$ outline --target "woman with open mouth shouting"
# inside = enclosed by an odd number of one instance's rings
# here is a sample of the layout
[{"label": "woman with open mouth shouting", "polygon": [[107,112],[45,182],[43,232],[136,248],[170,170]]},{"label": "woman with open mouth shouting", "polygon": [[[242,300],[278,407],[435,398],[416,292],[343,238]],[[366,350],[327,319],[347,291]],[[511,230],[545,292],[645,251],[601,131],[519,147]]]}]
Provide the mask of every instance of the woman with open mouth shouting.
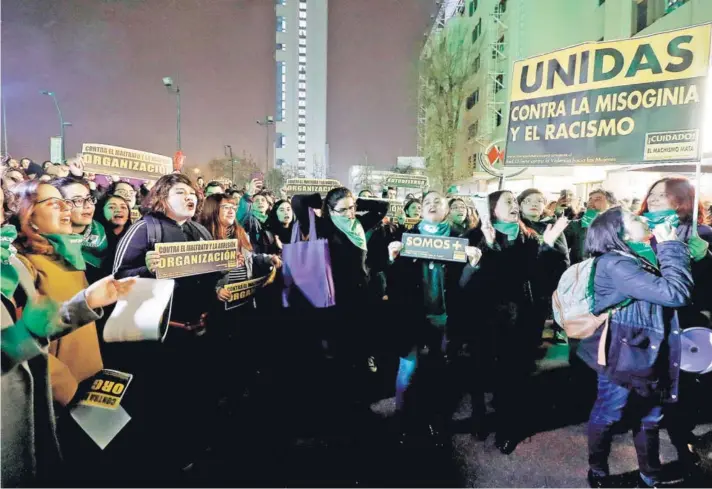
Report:
[{"label": "woman with open mouth shouting", "polygon": [[[207,418],[206,385],[205,379],[208,375],[207,345],[204,337],[208,308],[215,300],[215,287],[222,274],[210,273],[176,278],[173,298],[169,330],[165,342],[146,346],[144,354],[126,355],[134,365],[125,369],[136,376],[131,388],[136,390],[141,380],[145,381],[141,411],[147,416],[145,429],[151,433],[143,440],[155,440],[159,445],[144,443],[141,448],[147,450],[146,457],[154,460],[158,456],[168,469],[176,469],[189,465],[204,441],[202,421]],[[199,190],[189,178],[181,174],[169,174],[159,178],[144,201],[149,213],[132,226],[119,243],[114,263],[114,272],[117,277],[133,276],[153,278],[161,258],[154,246],[159,243],[193,242],[212,239],[210,232],[202,225],[192,220],[198,207]],[[182,410],[174,410],[162,408],[166,398],[173,396],[177,392],[182,392]]]},{"label": "woman with open mouth shouting", "polygon": [[511,454],[526,433],[527,425],[522,404],[528,400],[528,378],[534,366],[536,351],[541,336],[535,313],[535,299],[532,282],[563,266],[567,258],[565,253],[554,245],[569,222],[564,217],[547,226],[541,235],[524,225],[520,217],[520,208],[514,195],[508,191],[497,191],[488,196],[491,225],[483,226],[484,241],[479,246],[483,253],[480,269],[470,282],[467,295],[470,302],[474,302],[480,321],[475,326],[475,358],[479,365],[475,378],[473,397],[473,432],[484,439],[487,432],[484,425],[485,407],[484,403],[485,377],[492,377],[496,407],[496,445],[503,454]]},{"label": "woman with open mouth shouting", "polygon": [[[390,244],[388,248],[391,265],[388,275],[389,302],[399,317],[397,323],[401,325],[396,335],[399,348],[400,364],[396,379],[396,409],[401,425],[401,444],[415,435],[422,434],[432,438],[437,445],[442,444],[438,431],[448,423],[450,392],[442,389],[449,383],[445,377],[445,359],[447,352],[449,331],[455,322],[462,320],[463,301],[462,288],[473,274],[481,256],[481,251],[475,247],[467,246],[464,251],[467,257],[467,264],[401,257],[403,243],[398,241]],[[425,194],[422,204],[422,221],[408,232],[415,234],[439,237],[459,237],[458,232],[453,229],[448,218],[448,202],[440,193],[432,191]],[[412,402],[413,396],[411,386],[416,377],[420,378],[417,388],[424,393],[417,396],[419,403],[416,409]]]}]

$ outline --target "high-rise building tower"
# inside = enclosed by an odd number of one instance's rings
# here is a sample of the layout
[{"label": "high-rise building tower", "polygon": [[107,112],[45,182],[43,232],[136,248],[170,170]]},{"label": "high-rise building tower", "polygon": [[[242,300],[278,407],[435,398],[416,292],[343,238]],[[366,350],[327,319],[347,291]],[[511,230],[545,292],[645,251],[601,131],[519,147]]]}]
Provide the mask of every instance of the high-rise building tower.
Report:
[{"label": "high-rise building tower", "polygon": [[328,154],[326,138],[328,0],[276,0],[276,44],[275,59],[276,63],[275,156],[275,166],[287,170],[301,177],[325,177],[328,164]]}]

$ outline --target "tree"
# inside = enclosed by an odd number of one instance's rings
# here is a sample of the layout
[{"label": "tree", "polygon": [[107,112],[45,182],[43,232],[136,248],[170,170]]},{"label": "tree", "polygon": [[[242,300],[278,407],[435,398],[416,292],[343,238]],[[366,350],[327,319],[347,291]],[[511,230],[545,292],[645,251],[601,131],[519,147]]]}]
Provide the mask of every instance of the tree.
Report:
[{"label": "tree", "polygon": [[370,165],[362,165],[359,170],[357,174],[353,176],[353,180],[352,183],[354,191],[359,192],[362,190],[369,190],[373,191],[373,187],[375,183],[373,176],[374,167]]},{"label": "tree", "polygon": [[459,163],[456,153],[456,149],[462,108],[467,97],[466,84],[473,71],[473,66],[478,53],[470,39],[470,28],[466,18],[454,17],[442,29],[433,33],[427,42],[420,60],[421,94],[421,102],[426,109],[425,118],[423,152],[426,159],[426,167],[435,187],[446,189],[455,181],[471,174],[471,169]]},{"label": "tree", "polygon": [[252,174],[260,171],[256,161],[252,155],[243,152],[242,156],[238,157],[234,157],[234,162],[228,157],[221,157],[213,158],[207,165],[206,180],[220,178],[225,178],[231,180],[233,184],[239,187],[243,186],[249,181]]}]

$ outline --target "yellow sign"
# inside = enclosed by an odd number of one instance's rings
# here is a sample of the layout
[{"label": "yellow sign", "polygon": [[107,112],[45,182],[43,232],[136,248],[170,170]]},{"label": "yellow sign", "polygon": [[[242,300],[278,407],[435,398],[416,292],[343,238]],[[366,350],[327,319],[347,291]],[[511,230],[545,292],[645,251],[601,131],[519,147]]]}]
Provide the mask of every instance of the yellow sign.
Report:
[{"label": "yellow sign", "polygon": [[342,186],[338,180],[332,179],[310,179],[294,178],[286,180],[286,192],[290,195],[310,194],[319,193],[323,196],[331,190]]},{"label": "yellow sign", "polygon": [[403,225],[406,230],[410,230],[414,228],[421,220],[420,218],[410,218],[406,217]]},{"label": "yellow sign", "polygon": [[553,96],[582,91],[684,79],[707,76],[710,56],[710,38],[712,23],[648,36],[615,41],[586,43],[520,61],[514,62],[511,95],[511,101]]},{"label": "yellow sign", "polygon": [[468,240],[463,238],[424,235],[404,233],[402,238],[403,244],[401,255],[405,257],[434,260],[461,262],[466,262],[466,258],[465,249],[468,245]]},{"label": "yellow sign", "polygon": [[81,394],[81,399],[78,404],[114,410],[118,408],[123,397],[133,376],[130,374],[114,370],[104,369],[95,375],[88,391]]},{"label": "yellow sign", "polygon": [[225,310],[231,310],[243,304],[256,295],[258,290],[272,282],[276,274],[276,269],[273,268],[271,273],[262,277],[245,281],[225,285],[224,287],[231,295],[230,300],[225,303]]},{"label": "yellow sign", "polygon": [[109,145],[85,143],[82,150],[86,171],[106,175],[115,175],[121,177],[148,180],[155,180],[173,171],[173,163],[171,157]]},{"label": "yellow sign", "polygon": [[426,188],[429,182],[428,177],[423,175],[414,175],[393,173],[387,175],[385,179],[385,185],[389,187],[416,188]]},{"label": "yellow sign", "polygon": [[229,270],[237,266],[238,240],[231,240],[217,240],[192,242],[162,243],[157,244],[155,248],[160,255],[160,259],[156,274],[157,279],[170,279],[182,277]]}]

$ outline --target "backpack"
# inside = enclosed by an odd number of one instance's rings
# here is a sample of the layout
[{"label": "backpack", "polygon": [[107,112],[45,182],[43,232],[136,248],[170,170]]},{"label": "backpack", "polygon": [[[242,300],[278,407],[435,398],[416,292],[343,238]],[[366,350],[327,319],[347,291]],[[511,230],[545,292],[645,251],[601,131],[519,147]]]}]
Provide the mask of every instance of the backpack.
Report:
[{"label": "backpack", "polygon": [[552,297],[553,313],[555,321],[563,328],[569,338],[578,339],[584,339],[592,336],[595,332],[610,316],[610,310],[597,316],[592,313],[594,297],[593,288],[593,281],[595,274],[595,258],[590,258],[574,265],[564,272]]},{"label": "backpack", "polygon": [[[147,214],[141,218],[146,222],[148,241],[148,250],[154,250],[157,243],[162,243],[162,227],[159,219],[151,215]],[[209,241],[213,239],[209,232],[202,225],[188,220],[185,225],[191,225],[195,227],[203,240]]]}]

